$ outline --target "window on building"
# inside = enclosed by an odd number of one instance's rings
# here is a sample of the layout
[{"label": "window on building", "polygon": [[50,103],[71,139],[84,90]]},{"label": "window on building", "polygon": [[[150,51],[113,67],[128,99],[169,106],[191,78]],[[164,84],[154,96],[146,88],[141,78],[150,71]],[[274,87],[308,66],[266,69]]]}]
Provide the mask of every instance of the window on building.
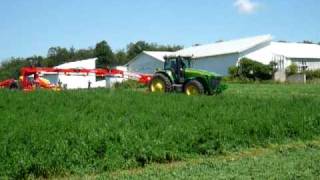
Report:
[{"label": "window on building", "polygon": [[301,60],[299,66],[299,70],[300,72],[304,71],[308,69],[307,61],[305,60]]}]

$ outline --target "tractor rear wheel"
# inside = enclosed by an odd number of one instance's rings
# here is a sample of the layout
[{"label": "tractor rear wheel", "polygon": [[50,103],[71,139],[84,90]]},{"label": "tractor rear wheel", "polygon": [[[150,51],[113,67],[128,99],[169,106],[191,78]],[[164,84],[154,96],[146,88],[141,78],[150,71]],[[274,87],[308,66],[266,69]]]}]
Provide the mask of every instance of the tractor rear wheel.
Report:
[{"label": "tractor rear wheel", "polygon": [[162,92],[160,93],[171,92],[172,90],[172,84],[169,78],[164,75],[165,74],[156,73],[153,77],[151,81],[150,80],[149,88],[150,92]]},{"label": "tractor rear wheel", "polygon": [[184,87],[184,92],[189,96],[196,95],[200,95],[204,94],[204,87],[201,82],[200,82],[197,80],[192,80],[187,83],[186,84]]}]

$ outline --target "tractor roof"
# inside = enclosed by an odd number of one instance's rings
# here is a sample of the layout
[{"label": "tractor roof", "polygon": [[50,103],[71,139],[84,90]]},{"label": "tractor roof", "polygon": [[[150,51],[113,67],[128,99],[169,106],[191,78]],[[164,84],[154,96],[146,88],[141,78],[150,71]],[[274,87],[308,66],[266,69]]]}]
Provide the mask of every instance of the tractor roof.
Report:
[{"label": "tractor roof", "polygon": [[164,56],[164,59],[174,59],[178,58],[191,59],[193,58],[193,55],[184,55],[170,54],[172,55],[168,55]]}]

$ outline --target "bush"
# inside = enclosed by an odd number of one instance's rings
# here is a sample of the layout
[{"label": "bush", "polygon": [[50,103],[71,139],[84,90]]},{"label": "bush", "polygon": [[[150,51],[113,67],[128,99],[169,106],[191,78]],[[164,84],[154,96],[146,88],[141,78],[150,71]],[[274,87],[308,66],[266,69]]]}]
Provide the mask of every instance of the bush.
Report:
[{"label": "bush", "polygon": [[239,67],[237,66],[232,66],[228,68],[228,72],[231,78],[236,78],[238,75],[239,71]]},{"label": "bush", "polygon": [[307,80],[309,80],[320,79],[320,69],[316,70],[308,70],[304,72],[306,74]]},{"label": "bush", "polygon": [[293,75],[298,73],[298,66],[294,63],[291,64],[291,65],[286,68],[286,74],[289,75]]},{"label": "bush", "polygon": [[241,79],[248,81],[253,80],[268,80],[272,79],[273,71],[273,64],[267,65],[257,62],[247,58],[244,58],[240,60],[239,67],[233,66],[232,65],[229,69],[229,75],[234,78]]}]

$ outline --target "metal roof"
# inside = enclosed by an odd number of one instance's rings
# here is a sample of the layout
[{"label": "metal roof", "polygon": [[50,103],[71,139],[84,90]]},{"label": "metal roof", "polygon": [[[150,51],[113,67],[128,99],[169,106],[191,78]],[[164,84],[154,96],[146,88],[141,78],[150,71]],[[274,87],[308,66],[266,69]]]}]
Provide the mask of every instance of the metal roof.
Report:
[{"label": "metal roof", "polygon": [[287,58],[296,59],[320,59],[320,45],[313,44],[293,43],[275,42],[271,42],[271,44],[270,45],[263,48],[257,50],[245,56],[251,59],[259,60],[263,63],[268,64],[273,57],[276,56],[283,56]]},{"label": "metal roof", "polygon": [[161,51],[144,51],[142,52],[152,57],[154,57],[154,58],[164,62],[165,61],[164,57],[167,56],[171,55],[172,53],[173,52]]},{"label": "metal roof", "polygon": [[295,58],[302,59],[300,58],[311,59],[320,59],[320,45],[314,44],[294,43],[288,43],[272,42],[270,47],[273,53],[278,55],[282,55],[289,58]]},{"label": "metal roof", "polygon": [[191,47],[180,50],[175,52],[157,51],[146,51],[142,52],[157,59],[161,61],[165,61],[164,56],[174,55],[179,56],[179,55],[184,56],[193,56],[193,58],[207,57],[235,53],[239,53],[245,51],[258,45],[267,42],[271,42],[273,36],[269,35],[261,35],[263,36],[259,36],[228,41],[221,42],[210,44]]},{"label": "metal roof", "polygon": [[275,55],[284,56],[288,58],[305,59],[320,59],[320,45],[312,44],[294,43],[272,42],[272,35],[263,35],[254,37],[235,40],[216,43],[186,48],[175,52],[164,52],[148,51],[144,51],[144,53],[157,59],[164,62],[164,56],[172,55],[191,56],[194,58],[208,57],[236,53],[240,53],[250,49],[256,47],[261,44],[270,42],[270,44],[264,47],[262,47],[249,54],[245,55],[246,57],[254,59],[258,59],[264,63],[269,63],[270,59]]},{"label": "metal roof", "polygon": [[95,69],[96,67],[95,63],[97,58],[90,58],[92,59],[81,60],[72,62],[68,62],[55,67],[55,68],[64,69],[74,68],[75,69]]},{"label": "metal roof", "polygon": [[270,42],[271,42],[273,36],[269,35],[261,35],[263,36],[259,36],[241,39],[228,41],[220,42],[211,44],[196,46],[180,50],[180,51],[175,52],[176,54],[183,55],[193,55],[195,59],[196,58],[207,57],[236,53],[240,53],[247,50],[255,47],[263,43]]}]

